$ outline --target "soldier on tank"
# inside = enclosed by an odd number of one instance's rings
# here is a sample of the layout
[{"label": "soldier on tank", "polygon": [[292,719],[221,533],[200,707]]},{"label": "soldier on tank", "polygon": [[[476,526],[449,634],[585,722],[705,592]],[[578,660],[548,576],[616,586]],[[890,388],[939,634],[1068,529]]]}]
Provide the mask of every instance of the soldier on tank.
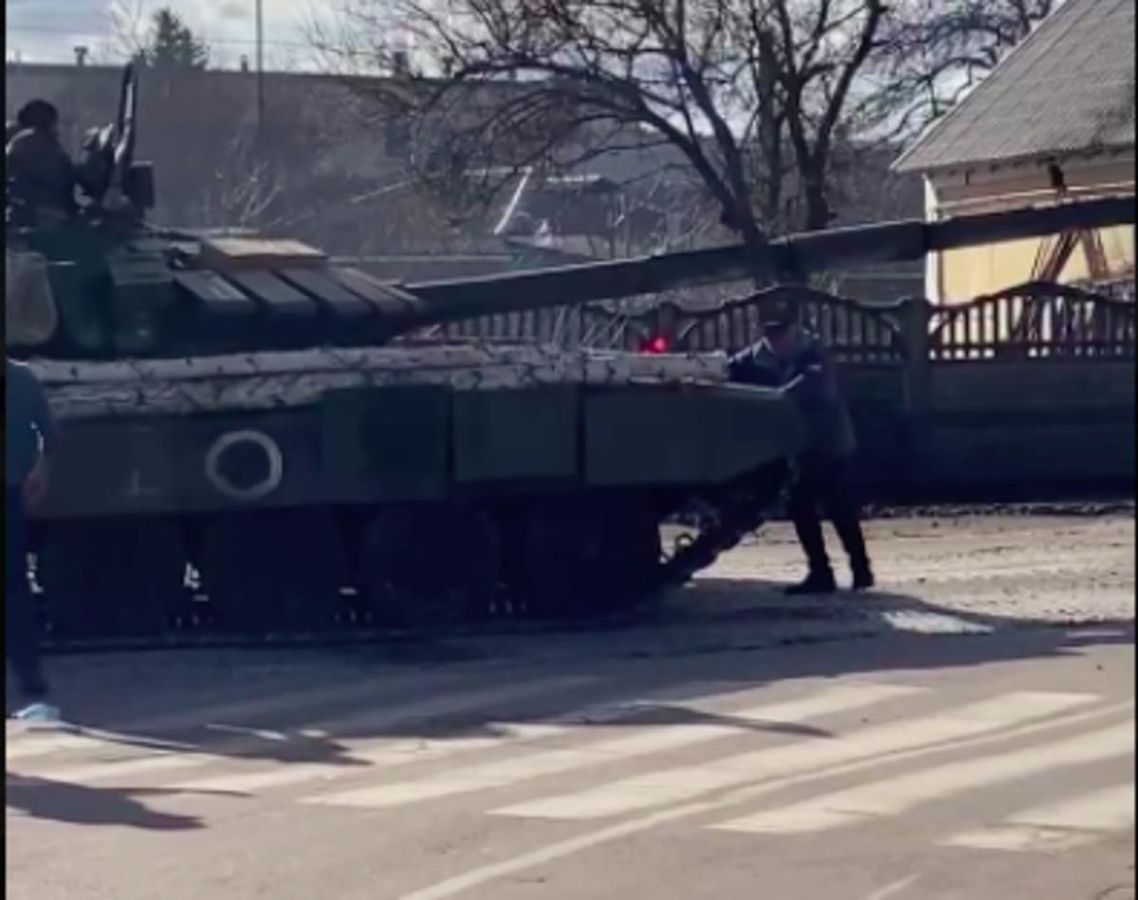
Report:
[{"label": "soldier on tank", "polygon": [[76,182],[75,166],[59,140],[59,113],[52,104],[42,99],[35,99],[24,105],[17,114],[16,133],[6,143],[6,164],[11,196],[35,221],[40,221],[43,215],[56,219],[74,215],[77,209],[74,193]]},{"label": "soldier on tank", "polygon": [[875,584],[859,520],[859,512],[849,490],[849,463],[856,446],[851,416],[838,388],[834,367],[819,337],[800,325],[794,308],[785,301],[771,300],[761,306],[763,339],[730,359],[730,377],[739,382],[784,388],[795,399],[804,417],[807,433],[807,446],[796,461],[796,476],[787,507],[810,568],[804,581],[787,589],[788,594],[832,593],[837,588],[824,541],[818,507],[822,506],[835,527],[851,565],[853,590],[865,590]]}]

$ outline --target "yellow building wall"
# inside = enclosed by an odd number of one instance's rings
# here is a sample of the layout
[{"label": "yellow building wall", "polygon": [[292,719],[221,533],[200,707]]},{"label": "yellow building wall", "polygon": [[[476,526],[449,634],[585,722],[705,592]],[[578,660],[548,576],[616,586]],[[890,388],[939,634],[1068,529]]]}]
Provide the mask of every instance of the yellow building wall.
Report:
[{"label": "yellow building wall", "polygon": [[[926,179],[926,214],[931,221],[957,215],[1013,209],[1058,199],[1051,185],[1046,161],[1003,167],[989,166],[981,169],[933,174]],[[953,250],[930,255],[926,271],[926,291],[934,303],[949,304],[965,302],[981,295],[991,294],[1030,280],[1043,244],[1052,245],[1055,238],[1022,240]],[[1087,198],[1134,193],[1134,153],[1061,161],[1065,181],[1071,198]],[[1108,278],[1134,276],[1135,250],[1135,229],[1130,225],[1102,229],[1098,232],[1108,267]],[[1060,281],[1066,283],[1091,277],[1084,249],[1079,244],[1060,275]]]},{"label": "yellow building wall", "polygon": [[[967,301],[981,295],[996,293],[1003,289],[1031,280],[1041,248],[1046,243],[1050,248],[1052,240],[1029,239],[947,251],[939,255],[939,283],[937,292],[940,302],[947,303]],[[1134,252],[1135,230],[1133,226],[1119,226],[1098,231],[1108,266],[1108,277],[1125,277],[1134,273]],[[1091,272],[1082,244],[1076,247],[1060,275],[1059,282],[1066,283],[1091,278]]]}]

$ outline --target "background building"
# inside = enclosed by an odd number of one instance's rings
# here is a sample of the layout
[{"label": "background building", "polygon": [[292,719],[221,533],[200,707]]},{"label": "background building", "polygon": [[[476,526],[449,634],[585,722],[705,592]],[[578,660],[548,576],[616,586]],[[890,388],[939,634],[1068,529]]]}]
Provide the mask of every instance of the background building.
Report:
[{"label": "background building", "polygon": [[[935,220],[967,212],[994,211],[1073,198],[1134,194],[1135,136],[1135,0],[1068,0],[1005,58],[969,95],[918,139],[894,164],[895,172],[920,174],[924,177],[927,219]],[[925,292],[935,303],[961,302],[1031,280],[1109,283],[1129,282],[1131,297],[1134,277],[1134,227],[1120,226],[1081,236],[1068,248],[1055,239],[1014,241],[929,255]]]}]

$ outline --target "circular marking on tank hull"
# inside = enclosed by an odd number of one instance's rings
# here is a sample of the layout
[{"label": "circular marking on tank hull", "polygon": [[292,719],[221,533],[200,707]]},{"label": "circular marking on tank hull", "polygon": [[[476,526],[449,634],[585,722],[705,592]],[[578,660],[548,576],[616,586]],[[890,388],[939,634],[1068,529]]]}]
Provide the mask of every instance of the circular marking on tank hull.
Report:
[{"label": "circular marking on tank hull", "polygon": [[[233,500],[254,501],[265,498],[278,488],[283,479],[284,469],[283,453],[275,440],[263,432],[251,429],[242,429],[225,433],[216,439],[207,451],[204,462],[205,474],[210,483],[219,493]],[[235,484],[220,469],[221,460],[226,451],[241,444],[250,444],[261,449],[266,459],[268,470],[264,478],[252,485],[244,486]]]}]

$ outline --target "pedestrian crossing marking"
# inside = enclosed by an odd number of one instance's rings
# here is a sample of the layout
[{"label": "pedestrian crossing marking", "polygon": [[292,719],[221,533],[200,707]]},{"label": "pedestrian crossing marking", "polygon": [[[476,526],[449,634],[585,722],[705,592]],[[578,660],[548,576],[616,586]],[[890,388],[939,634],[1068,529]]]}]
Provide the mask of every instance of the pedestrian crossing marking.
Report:
[{"label": "pedestrian crossing marking", "polygon": [[378,746],[352,752],[346,764],[326,763],[288,763],[272,769],[224,774],[176,782],[168,786],[174,790],[193,792],[215,792],[227,791],[244,793],[299,784],[310,781],[329,780],[358,773],[365,765],[371,772],[404,764],[438,760],[465,752],[502,748],[508,744],[557,736],[568,732],[568,727],[552,725],[515,725],[511,723],[495,724],[489,726],[497,734],[467,738],[385,741]]},{"label": "pedestrian crossing marking", "polygon": [[714,830],[749,833],[794,834],[810,833],[863,822],[868,818],[902,814],[920,804],[939,800],[961,792],[1068,767],[1103,761],[1135,752],[1134,722],[1129,722],[1088,732],[1048,745],[1045,751],[1036,746],[1005,753],[984,755],[813,797],[808,800],[709,826]]},{"label": "pedestrian crossing marking", "polygon": [[[806,737],[689,766],[673,766],[581,790],[490,810],[489,815],[588,820],[677,802],[693,809],[721,809],[763,795],[763,791],[907,756],[1014,737],[1094,719],[1093,730],[1046,745],[954,761],[894,778],[880,780],[705,827],[718,831],[796,834],[892,815],[972,788],[1134,753],[1133,721],[1106,726],[1106,716],[1133,710],[1133,700],[1055,717],[1098,700],[1098,695],[1031,691],[1009,693],[918,718],[898,718],[836,737]],[[383,808],[502,787],[600,764],[627,761],[751,733],[765,726],[789,725],[926,693],[926,688],[894,683],[845,683],[815,688],[789,698],[733,710],[754,687],[700,693],[724,687],[721,681],[651,692],[638,698],[596,703],[536,721],[484,723],[489,733],[443,738],[387,737],[342,749],[347,766],[333,762],[294,763],[249,759],[258,766],[162,784],[168,792],[253,792],[338,778],[479,751],[503,752],[465,768],[457,763],[438,774],[302,797],[299,802],[336,807]],[[1132,785],[1016,816],[996,826],[958,835],[943,842],[951,846],[1019,850],[1074,846],[1097,839],[1104,829],[1133,826]],[[326,727],[343,729],[345,721],[377,728],[456,714],[597,682],[597,677],[564,677],[446,694],[367,711]],[[225,761],[216,751],[184,753],[161,749],[144,756],[74,765],[34,774],[47,780],[74,782],[175,772]],[[679,707],[697,714],[694,721],[666,725],[635,719],[640,712]],[[586,725],[603,722],[620,726],[620,736],[594,740]],[[541,741],[588,735],[580,746],[540,746]],[[733,788],[735,792],[700,802],[717,791]],[[302,732],[280,732],[290,741]],[[699,722],[699,712],[716,718]]]},{"label": "pedestrian crossing marking", "polygon": [[[736,688],[690,700],[691,686],[681,691],[669,687],[637,699],[588,705],[538,722],[494,722],[485,726],[493,733],[468,738],[428,739],[385,739],[353,750],[349,762],[354,766],[366,766],[373,771],[405,764],[432,761],[463,753],[503,748],[528,742],[571,735],[583,725],[618,721],[665,702],[697,708],[740,693]],[[172,785],[173,789],[188,791],[227,791],[246,792],[303,783],[310,780],[330,780],[353,772],[343,765],[324,763],[286,765],[265,771],[234,773],[180,782]],[[708,685],[707,690],[713,690],[719,685]]]},{"label": "pedestrian crossing marking", "polygon": [[702,794],[768,780],[786,778],[862,759],[873,759],[908,750],[951,746],[951,742],[991,732],[1058,713],[1094,701],[1094,695],[1044,692],[1014,692],[939,714],[861,729],[834,741],[783,745],[711,760],[697,766],[681,766],[622,779],[579,792],[556,795],[495,810],[491,814],[554,819],[594,819],[634,812],[674,802],[684,802]]},{"label": "pedestrian crossing marking", "polygon": [[67,751],[92,751],[105,750],[110,747],[132,744],[160,752],[173,752],[192,749],[192,745],[177,741],[157,739],[140,740],[129,732],[114,730],[80,727],[63,724],[40,726],[30,731],[7,732],[5,738],[6,763]]},{"label": "pedestrian crossing marking", "polygon": [[[468,712],[565,689],[577,688],[596,682],[594,677],[574,676],[538,680],[506,685],[498,684],[472,691],[444,694],[425,699],[372,709],[348,718],[320,724],[325,728],[349,732],[354,729],[382,729],[413,722]],[[221,753],[237,756],[244,752],[253,753],[263,742],[253,738],[238,738],[205,751],[195,747],[188,752],[160,752],[135,758],[60,768],[37,774],[41,777],[73,782],[83,782],[132,777],[201,766],[217,761]],[[82,745],[88,749],[107,750],[108,744],[101,741]]]},{"label": "pedestrian crossing marking", "polygon": [[[443,900],[539,866],[566,859],[574,855],[643,833],[664,825],[707,814],[744,801],[791,782],[812,780],[814,772],[803,772],[781,784],[771,782],[743,787],[721,796],[707,797],[642,814],[612,824],[591,828],[584,832],[508,859],[480,866],[443,880],[404,896],[401,900]],[[1126,709],[1133,709],[1133,701],[1108,705],[1095,711],[1084,711],[1064,716],[1060,722],[1037,719],[1029,724],[1003,729],[997,728],[962,738],[959,745],[974,745],[1008,738],[1042,733],[1061,725],[1066,726]],[[919,746],[899,750],[889,758],[900,759],[926,755],[943,748],[935,746]],[[880,760],[862,759],[853,761],[842,767],[842,774],[878,766]],[[1066,707],[1077,705],[1079,696],[1086,701],[1101,699],[1096,696],[1068,695],[1072,701]],[[818,774],[833,775],[836,770]],[[983,715],[987,711],[973,709]]]},{"label": "pedestrian crossing marking", "polygon": [[[571,733],[572,726],[620,720],[664,703],[693,710],[710,710],[726,699],[754,690],[732,683],[724,690],[724,682],[703,682],[684,686],[663,688],[640,697],[597,702],[535,723],[505,723],[488,725],[501,736],[451,739],[381,738],[352,756],[365,763],[374,755],[378,766],[429,758],[444,747],[447,754],[460,748],[483,749],[503,745],[502,737],[528,740]],[[575,676],[499,687],[375,709],[280,736],[310,740],[335,740],[336,733],[347,734],[354,731],[379,730],[403,723],[494,706],[508,700],[592,684],[600,678]],[[157,751],[147,755],[82,764],[69,764],[36,774],[63,782],[91,784],[209,766],[225,755],[235,759],[244,754],[255,758],[260,741],[240,739],[214,746],[206,752],[191,744],[186,752]],[[281,786],[345,773],[346,766],[331,764],[283,763],[293,775],[278,769],[268,772],[234,774],[171,785],[184,789],[225,784],[227,790],[253,790],[263,787]],[[83,749],[107,750],[115,744],[83,743]]]},{"label": "pedestrian crossing marking", "polygon": [[141,732],[153,733],[200,726],[204,722],[227,721],[334,703],[351,703],[399,696],[400,688],[419,691],[444,686],[455,679],[452,675],[442,678],[421,672],[412,676],[388,677],[382,680],[370,679],[360,684],[337,684],[209,706],[117,724],[114,728],[101,729],[65,724],[43,731],[7,730],[5,752],[7,761],[30,758],[58,752],[100,749],[130,739],[131,735]]},{"label": "pedestrian crossing marking", "polygon": [[442,773],[438,775],[307,798],[305,802],[322,805],[368,807],[391,807],[488,789],[499,788],[541,777],[564,773],[593,765],[626,760],[689,747],[720,738],[746,733],[748,724],[792,723],[823,715],[852,710],[918,692],[917,688],[900,684],[866,684],[833,686],[797,699],[759,705],[729,714],[734,723],[696,723],[649,727],[637,733],[569,749],[555,748]]},{"label": "pedestrian crossing marking", "polygon": [[967,849],[1021,852],[1052,852],[1071,849],[1101,840],[1106,834],[1135,828],[1135,784],[1130,782],[1083,794],[1052,804],[1038,806],[1010,816],[1001,823],[951,836],[940,845]]}]

